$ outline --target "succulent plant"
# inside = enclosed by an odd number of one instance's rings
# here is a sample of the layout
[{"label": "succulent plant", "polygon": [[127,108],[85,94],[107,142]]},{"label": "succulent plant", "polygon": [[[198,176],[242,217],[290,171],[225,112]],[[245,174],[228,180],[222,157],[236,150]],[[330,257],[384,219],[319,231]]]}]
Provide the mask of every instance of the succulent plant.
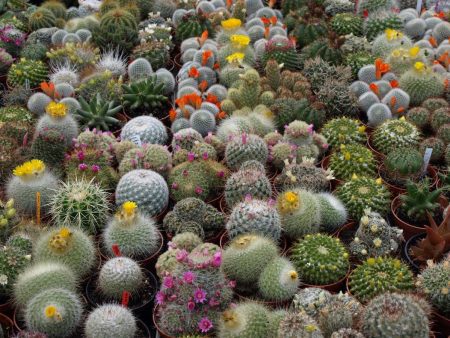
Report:
[{"label": "succulent plant", "polygon": [[38,9],[33,13],[32,13],[28,20],[29,22],[29,30],[31,31],[35,31],[42,28],[47,28],[54,27],[56,24],[56,18],[54,14],[49,9],[43,8],[42,7]]},{"label": "succulent plant", "polygon": [[167,177],[168,173],[172,166],[172,157],[166,146],[162,146],[157,144],[144,144],[142,147],[130,149],[124,154],[119,166],[119,173],[123,175],[132,170],[139,169],[151,169],[165,177]]},{"label": "succulent plant", "polygon": [[349,180],[354,174],[363,176],[374,177],[376,170],[376,161],[371,151],[363,145],[357,144],[341,144],[339,151],[332,152],[329,162],[329,167],[333,172],[337,179]]},{"label": "succulent plant", "polygon": [[398,259],[387,257],[378,257],[376,258],[369,258],[360,265],[355,268],[349,278],[348,284],[350,292],[359,300],[363,302],[367,301],[378,295],[386,292],[405,291],[410,290],[414,288],[414,276],[408,267]]},{"label": "succulent plant", "polygon": [[214,32],[210,22],[205,14],[199,13],[200,14],[192,13],[186,13],[182,18],[180,23],[176,26],[175,35],[176,39],[181,42],[182,41],[192,37],[200,37],[203,32],[207,31],[209,37],[214,37]]},{"label": "succulent plant", "polygon": [[12,246],[3,246],[0,250],[0,278],[2,282],[0,288],[0,295],[3,297],[9,297],[13,288],[15,282],[17,278],[24,269],[29,265],[31,257],[27,252],[25,252],[19,248]]},{"label": "succulent plant", "polygon": [[48,69],[46,65],[41,61],[29,60],[22,58],[19,62],[12,64],[8,72],[7,81],[9,85],[13,87],[20,86],[28,86],[29,88],[33,88],[37,87],[40,83],[46,80],[48,76]]},{"label": "succulent plant", "polygon": [[365,130],[364,126],[357,120],[344,117],[339,117],[341,118],[336,118],[329,121],[322,128],[321,132],[326,138],[329,144],[333,147],[337,147],[342,144],[355,143],[363,143],[366,141]]},{"label": "succulent plant", "polygon": [[117,304],[106,304],[98,307],[91,312],[87,318],[84,331],[87,338],[105,338],[112,337],[123,338],[135,336],[137,329],[136,319],[131,311],[125,307]]},{"label": "succulent plant", "polygon": [[122,87],[124,91],[123,97],[124,101],[124,105],[129,106],[133,110],[152,110],[158,107],[161,107],[163,103],[167,101],[167,98],[164,94],[164,83],[158,83],[156,76],[151,77],[140,81],[131,83],[127,85],[123,85]]},{"label": "succulent plant", "polygon": [[120,135],[121,140],[134,140],[137,136],[143,145],[143,143],[159,144],[164,145],[167,141],[168,137],[166,129],[162,122],[156,118],[151,116],[140,116],[132,119],[125,124]]},{"label": "succulent plant", "polygon": [[86,102],[83,97],[80,97],[79,100],[81,107],[74,115],[81,124],[83,126],[87,128],[95,128],[106,131],[110,129],[111,126],[120,123],[115,117],[118,112],[122,109],[121,105],[116,106],[113,101],[105,101],[101,96],[99,92],[95,98],[89,103]]},{"label": "succulent plant", "polygon": [[370,41],[377,37],[381,33],[388,29],[392,29],[394,30],[403,28],[403,23],[400,17],[396,14],[390,11],[384,10],[379,10],[370,15],[365,20],[363,29],[366,36],[369,41]]},{"label": "succulent plant", "polygon": [[0,241],[5,243],[11,235],[15,226],[16,226],[19,221],[16,213],[16,209],[14,207],[14,199],[9,199],[8,201],[4,202],[0,200]]},{"label": "succulent plant", "polygon": [[404,184],[406,180],[410,179],[415,181],[419,178],[422,173],[423,162],[423,158],[422,154],[418,150],[414,148],[410,148],[398,147],[389,152],[384,160],[384,167],[386,171],[386,175],[388,179],[398,184]]},{"label": "succulent plant", "polygon": [[309,316],[303,312],[293,313],[288,313],[280,322],[278,332],[278,338],[284,337],[291,338],[297,337],[299,335],[306,337],[315,338],[323,338],[324,336],[316,321]]},{"label": "succulent plant", "polygon": [[232,169],[238,169],[245,161],[255,160],[263,164],[267,161],[268,153],[267,145],[265,143],[261,138],[256,135],[250,134],[251,135],[243,134],[241,135],[243,136],[234,138],[228,142],[225,151],[225,158],[228,166]]},{"label": "succulent plant", "polygon": [[307,235],[304,238],[294,245],[291,251],[291,258],[294,265],[300,272],[302,279],[305,283],[319,285],[332,284],[343,278],[347,274],[349,267],[349,255],[346,249],[339,239],[327,235],[319,234]]},{"label": "succulent plant", "polygon": [[388,120],[376,128],[372,136],[372,141],[377,150],[385,154],[399,147],[413,147],[418,146],[420,139],[420,133],[416,126],[402,119],[397,120]]},{"label": "succulent plant", "polygon": [[264,68],[268,60],[272,59],[276,60],[280,64],[284,64],[285,69],[291,70],[295,70],[299,68],[299,57],[296,51],[295,46],[290,40],[286,37],[275,36],[267,42],[265,46],[265,50],[261,59],[262,65]]}]

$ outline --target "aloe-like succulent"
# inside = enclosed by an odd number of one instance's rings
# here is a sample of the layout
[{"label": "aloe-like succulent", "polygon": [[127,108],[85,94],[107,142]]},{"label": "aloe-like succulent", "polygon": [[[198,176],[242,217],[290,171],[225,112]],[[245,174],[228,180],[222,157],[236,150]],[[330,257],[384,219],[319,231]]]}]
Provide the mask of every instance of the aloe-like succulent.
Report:
[{"label": "aloe-like succulent", "polygon": [[131,110],[142,109],[149,109],[161,106],[163,102],[167,102],[167,98],[164,94],[164,83],[157,83],[155,76],[137,82],[133,82],[127,85],[123,85],[122,87],[124,91],[123,97],[125,106],[130,106]]},{"label": "aloe-like succulent", "polygon": [[96,128],[104,131],[108,131],[111,126],[119,123],[119,120],[114,117],[123,107],[120,105],[115,105],[114,101],[107,101],[102,98],[98,93],[96,97],[89,103],[86,102],[83,97],[79,97],[79,102],[81,106],[81,109],[77,109],[77,111],[73,114],[84,127],[92,128]]}]

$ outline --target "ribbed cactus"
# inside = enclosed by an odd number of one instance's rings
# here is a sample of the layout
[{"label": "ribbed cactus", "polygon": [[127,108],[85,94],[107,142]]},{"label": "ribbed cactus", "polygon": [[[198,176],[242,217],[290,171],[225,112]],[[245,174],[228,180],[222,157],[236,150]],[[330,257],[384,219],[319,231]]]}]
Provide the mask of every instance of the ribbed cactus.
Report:
[{"label": "ribbed cactus", "polygon": [[332,18],[331,22],[331,26],[334,31],[339,35],[343,35],[352,34],[358,36],[362,35],[363,22],[362,18],[350,13],[340,13]]},{"label": "ribbed cactus", "polygon": [[28,20],[29,24],[29,27],[30,31],[35,31],[42,28],[47,28],[56,26],[56,18],[54,14],[48,9],[42,7],[38,9],[33,13],[32,13]]},{"label": "ribbed cactus", "polygon": [[151,116],[139,116],[128,121],[122,129],[120,136],[122,140],[133,140],[133,138],[138,137],[142,143],[146,143],[159,144],[164,145],[167,141],[168,137],[167,132],[164,125],[157,119]]},{"label": "ribbed cactus", "polygon": [[266,67],[265,66],[268,60],[272,59],[276,60],[280,64],[284,64],[285,69],[291,70],[295,70],[299,68],[299,56],[296,51],[295,47],[292,41],[286,37],[276,36],[268,41],[265,46],[265,51],[261,58],[262,66]]},{"label": "ribbed cactus", "polygon": [[372,141],[377,150],[384,154],[388,153],[394,149],[401,147],[411,147],[418,146],[420,139],[420,132],[414,125],[403,119],[397,120],[388,120],[381,124],[374,132],[372,136]]},{"label": "ribbed cactus", "polygon": [[9,85],[13,87],[18,86],[28,86],[31,88],[35,88],[42,82],[46,80],[48,76],[48,69],[46,65],[41,61],[37,60],[29,60],[22,58],[18,62],[13,64],[10,68],[8,72],[7,81]]},{"label": "ribbed cactus", "polygon": [[93,310],[89,315],[86,321],[84,331],[87,338],[107,338],[111,337],[124,338],[136,336],[137,328],[136,319],[130,310],[120,305],[114,304],[105,304]]},{"label": "ribbed cactus", "polygon": [[256,135],[250,134],[251,135],[243,134],[242,133],[241,137],[235,137],[231,140],[228,143],[225,150],[225,158],[228,166],[232,169],[238,169],[245,161],[255,160],[263,164],[267,161],[268,153],[268,148],[263,139]]},{"label": "ribbed cactus", "polygon": [[338,151],[333,152],[329,160],[329,167],[333,172],[337,179],[350,180],[353,174],[371,177],[375,176],[376,169],[377,165],[374,157],[371,151],[363,145],[355,144],[350,144],[344,145],[343,143]]},{"label": "ribbed cactus", "polygon": [[3,246],[0,250],[0,276],[2,276],[2,283],[0,286],[0,295],[5,298],[10,297],[16,279],[19,275],[30,263],[30,257],[29,253],[25,251],[18,247],[9,245],[7,246]]}]

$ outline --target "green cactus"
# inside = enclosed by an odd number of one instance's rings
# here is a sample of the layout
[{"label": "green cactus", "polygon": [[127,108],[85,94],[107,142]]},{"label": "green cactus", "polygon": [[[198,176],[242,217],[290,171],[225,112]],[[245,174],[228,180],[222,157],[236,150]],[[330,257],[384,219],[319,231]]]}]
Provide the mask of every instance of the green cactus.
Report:
[{"label": "green cactus", "polygon": [[444,98],[429,98],[423,102],[421,106],[429,110],[429,111],[433,113],[438,110],[443,109],[444,112],[447,107],[446,111],[448,112],[448,107],[449,109],[450,105]]},{"label": "green cactus", "polygon": [[272,59],[276,60],[278,64],[283,64],[285,69],[292,70],[296,70],[300,67],[299,58],[294,45],[288,38],[282,37],[274,37],[267,42],[265,48],[264,52],[261,58],[262,66],[265,67],[267,62]]},{"label": "green cactus", "polygon": [[350,34],[357,36],[361,36],[363,28],[363,19],[360,17],[350,13],[339,13],[334,16],[331,21],[331,26],[334,31],[340,36]]},{"label": "green cactus", "polygon": [[14,199],[9,199],[8,201],[4,202],[0,200],[0,240],[2,243],[6,242],[9,237],[10,237],[12,232],[14,228],[17,224],[19,219],[16,214],[16,210],[14,207]]},{"label": "green cactus", "polygon": [[265,143],[262,138],[256,135],[250,134],[251,135],[243,134],[241,135],[243,136],[234,138],[228,142],[225,151],[225,159],[227,164],[230,168],[235,170],[239,168],[244,162],[253,160],[259,162],[263,164],[267,161],[268,153],[267,145]]},{"label": "green cactus", "polygon": [[419,105],[428,98],[435,97],[439,97],[443,95],[445,87],[444,86],[444,81],[441,75],[432,71],[432,69],[421,62],[416,62],[413,68],[405,73],[400,77],[399,84],[402,89],[408,93],[410,97],[410,101],[412,105]]},{"label": "green cactus", "polygon": [[154,69],[159,69],[166,66],[170,58],[170,54],[167,48],[168,44],[166,42],[156,41],[147,41],[137,46],[133,49],[133,54],[132,54],[134,58],[144,58],[149,61]]},{"label": "green cactus", "polygon": [[364,143],[366,141],[365,128],[358,120],[345,117],[339,117],[341,118],[336,118],[329,121],[322,128],[321,132],[325,137],[330,145],[333,147],[338,147],[342,144],[360,143]]},{"label": "green cactus", "polygon": [[377,10],[384,9],[389,10],[393,8],[397,7],[397,5],[395,1],[391,0],[362,0],[361,2],[357,4],[357,8],[356,11],[358,15],[363,15],[365,10],[369,12],[369,14]]},{"label": "green cactus", "polygon": [[365,20],[364,25],[364,32],[366,37],[370,41],[376,38],[379,34],[383,32],[387,29],[400,29],[403,27],[403,23],[400,17],[396,14],[390,11],[377,11],[372,14]]},{"label": "green cactus", "polygon": [[319,285],[331,284],[341,279],[347,274],[349,267],[349,255],[346,249],[339,239],[326,235],[318,234],[307,235],[301,240],[293,246],[291,253],[291,258],[294,265],[301,273],[301,278],[305,283]]},{"label": "green cactus", "polygon": [[379,213],[383,216],[386,215],[389,210],[390,202],[390,194],[387,188],[382,183],[381,179],[375,179],[364,177],[358,177],[354,175],[351,180],[345,183],[337,189],[336,193],[344,204],[348,211],[350,216],[354,219],[359,219],[363,216],[365,208],[370,208],[374,211]]},{"label": "green cactus", "polygon": [[28,302],[36,295],[45,290],[51,289],[57,286],[73,292],[77,290],[78,282],[77,278],[70,268],[63,264],[56,262],[44,262],[35,264],[25,269],[18,277],[14,285],[14,299],[17,305],[22,308],[25,308]]},{"label": "green cactus", "polygon": [[77,277],[85,277],[92,269],[96,262],[96,250],[91,238],[86,235],[83,231],[77,228],[69,228],[65,227],[43,233],[37,240],[33,249],[33,255],[35,262],[43,262],[51,260],[55,262],[59,262],[70,267]]},{"label": "green cactus", "polygon": [[67,148],[64,142],[64,137],[59,131],[52,129],[44,129],[37,134],[34,139],[31,148],[31,153],[34,158],[40,159],[46,163],[53,168],[57,168],[62,165]]},{"label": "green cactus", "polygon": [[118,79],[114,78],[112,72],[108,70],[99,72],[95,72],[92,74],[83,78],[78,88],[76,88],[76,93],[78,97],[82,97],[89,102],[96,99],[98,93],[100,93],[102,99],[109,101],[113,101],[122,95],[122,86],[121,88],[122,80],[121,78]]},{"label": "green cactus", "polygon": [[203,243],[200,237],[194,233],[190,232],[183,232],[174,236],[170,242],[169,246],[173,249],[176,249],[185,250],[189,252],[199,245]]},{"label": "green cactus", "polygon": [[420,143],[420,147],[419,148],[421,153],[424,154],[426,148],[430,148],[433,149],[430,160],[433,163],[439,163],[443,156],[445,151],[445,143],[440,139],[436,137],[430,137],[425,139]]},{"label": "green cactus", "polygon": [[167,149],[167,147],[156,144],[145,144],[141,147],[131,149],[125,153],[119,165],[119,174],[123,175],[135,169],[148,169],[153,170],[165,177],[167,177],[168,173],[172,166],[172,160],[170,152]]},{"label": "green cactus", "polygon": [[31,31],[35,31],[44,28],[48,28],[56,26],[56,18],[53,12],[46,8],[41,7],[32,13],[29,18],[28,21],[29,30]]},{"label": "green cactus", "polygon": [[382,153],[386,154],[395,149],[401,147],[415,147],[419,145],[420,137],[420,132],[414,125],[402,119],[394,120],[388,120],[381,124],[372,134],[372,142],[376,149]]},{"label": "green cactus", "polygon": [[18,62],[13,64],[10,68],[8,72],[7,81],[9,85],[13,87],[20,86],[29,86],[30,88],[34,88],[38,86],[48,78],[48,69],[46,65],[41,61],[37,60],[28,60],[23,58]]},{"label": "green cactus", "polygon": [[125,106],[129,106],[133,110],[149,110],[161,107],[163,103],[167,102],[167,98],[164,94],[164,83],[157,83],[156,75],[138,82],[131,83],[128,85],[123,85],[122,87],[124,92],[123,97]]},{"label": "green cactus", "polygon": [[78,295],[73,292],[63,288],[58,288],[54,287],[40,292],[29,301],[25,309],[24,314],[25,323],[28,330],[45,333],[50,338],[60,338],[72,336],[81,321],[83,309],[81,300]]},{"label": "green cactus", "polygon": [[136,319],[131,311],[125,307],[117,304],[106,304],[98,307],[91,312],[87,318],[85,325],[85,330],[86,338],[105,338],[114,337],[121,338],[132,337],[136,335],[137,329]]},{"label": "green cactus", "polygon": [[430,100],[438,100],[435,98],[430,98],[432,99],[428,99],[421,105],[425,108],[423,109],[428,109],[429,112],[431,112],[430,121],[431,128],[432,128],[434,132],[437,132],[441,126],[445,124],[450,123],[450,109],[447,107],[438,108],[433,110],[424,107],[424,106],[428,105],[427,101],[430,102]]},{"label": "green cactus", "polygon": [[17,278],[24,269],[30,264],[31,256],[19,248],[11,246],[3,246],[0,250],[0,277],[2,281],[0,288],[0,295],[4,298],[9,297],[13,289],[14,284]]},{"label": "green cactus", "polygon": [[210,38],[214,38],[214,32],[211,24],[208,18],[203,14],[199,14],[187,13],[182,17],[181,22],[177,26],[175,31],[175,35],[176,39],[180,42],[189,38],[194,37],[200,37],[204,31],[207,31]]},{"label": "green cactus", "polygon": [[309,316],[303,312],[293,313],[288,313],[286,317],[280,321],[280,325],[278,331],[278,338],[286,337],[287,338],[293,338],[301,336],[307,338],[324,338],[324,336],[316,321]]},{"label": "green cactus", "polygon": [[285,22],[293,37],[295,37],[297,42],[300,46],[306,46],[319,38],[326,36],[328,30],[325,21],[325,16],[321,7],[316,3],[310,3],[312,8],[304,7],[300,8],[297,10],[289,13],[285,18]]},{"label": "green cactus", "polygon": [[360,301],[364,302],[369,300],[380,294],[387,292],[404,291],[410,290],[414,288],[414,276],[408,267],[398,259],[387,257],[378,257],[376,258],[369,258],[360,265],[355,268],[349,278],[348,284],[350,292]]},{"label": "green cactus", "polygon": [[[356,327],[356,318],[354,321],[353,317],[357,318],[360,314],[351,306],[354,304],[358,304],[354,307],[362,308],[362,305],[351,297],[341,293],[334,296],[334,299],[321,310],[317,319],[316,319],[318,323],[320,328],[326,337],[330,337],[332,333],[337,331],[343,328],[350,328],[355,325]],[[346,302],[345,298],[350,299],[350,304]]]},{"label": "green cactus", "polygon": [[409,109],[405,116],[407,121],[411,123],[417,127],[418,128],[422,130],[429,124],[430,120],[430,113],[428,109],[421,107],[415,107],[410,109]]},{"label": "green cactus", "polygon": [[121,111],[122,107],[121,105],[115,105],[114,101],[107,101],[103,99],[99,93],[97,93],[96,98],[89,103],[87,103],[83,97],[79,97],[79,101],[81,106],[74,115],[83,127],[90,128],[96,128],[101,130],[108,131],[112,125],[118,124],[120,122],[115,117],[118,112]]},{"label": "green cactus", "polygon": [[346,145],[341,145],[340,150],[332,153],[329,162],[329,168],[332,170],[337,179],[349,180],[354,174],[358,175],[371,177],[375,176],[377,166],[376,161],[371,151],[363,145],[355,144],[348,144]]},{"label": "green cactus", "polygon": [[423,157],[421,153],[418,149],[412,148],[401,147],[394,149],[387,154],[384,160],[384,166],[387,179],[399,185],[404,185],[407,180],[417,180],[422,173],[423,161]]},{"label": "green cactus", "polygon": [[357,52],[351,53],[347,55],[346,56],[344,60],[344,64],[351,67],[352,73],[355,78],[356,78],[359,71],[363,66],[374,64],[376,57],[371,54],[370,52],[366,51],[359,51]]},{"label": "green cactus", "polygon": [[66,13],[67,9],[64,3],[60,2],[56,0],[46,0],[40,7],[40,8],[44,8],[49,10],[53,13],[56,18],[60,18],[65,19],[66,17]]},{"label": "green cactus", "polygon": [[304,289],[300,289],[296,295],[295,295],[292,303],[293,307],[296,312],[303,312],[312,317],[313,318],[317,318],[322,310],[323,309],[334,300],[334,296],[328,291],[324,289],[313,287],[308,287]]}]

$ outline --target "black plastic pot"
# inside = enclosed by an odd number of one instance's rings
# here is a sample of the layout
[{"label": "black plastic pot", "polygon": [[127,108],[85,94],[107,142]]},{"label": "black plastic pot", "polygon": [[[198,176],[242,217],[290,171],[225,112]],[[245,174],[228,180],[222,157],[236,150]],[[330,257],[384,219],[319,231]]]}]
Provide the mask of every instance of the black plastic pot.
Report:
[{"label": "black plastic pot", "polygon": [[411,257],[410,252],[410,248],[416,244],[427,235],[424,233],[419,233],[409,238],[403,247],[402,253],[402,257],[406,260],[414,272],[417,273],[421,270],[420,265]]}]

